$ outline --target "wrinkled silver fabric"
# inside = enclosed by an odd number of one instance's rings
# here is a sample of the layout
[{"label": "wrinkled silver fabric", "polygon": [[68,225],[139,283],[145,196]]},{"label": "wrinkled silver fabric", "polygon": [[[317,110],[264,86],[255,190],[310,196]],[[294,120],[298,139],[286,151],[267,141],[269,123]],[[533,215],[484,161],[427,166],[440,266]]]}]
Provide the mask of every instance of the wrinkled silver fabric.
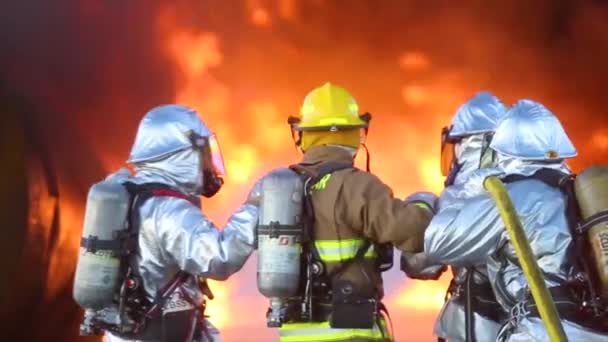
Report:
[{"label": "wrinkled silver fabric", "polygon": [[[427,249],[426,240],[431,239],[433,234],[441,234],[440,225],[449,223],[451,219],[472,195],[465,187],[465,184],[472,175],[478,171],[482,150],[483,134],[477,134],[463,139],[456,147],[456,159],[463,162],[453,185],[446,188],[442,193],[439,199],[439,213],[430,224],[436,227],[434,231],[430,232],[431,225],[425,233],[425,254],[437,263],[436,259]],[[440,312],[435,327],[435,334],[451,341],[466,342],[465,321],[465,313],[464,306],[456,302],[455,298],[449,298]],[[494,341],[500,328],[501,324],[474,312],[473,319],[473,327],[477,342]],[[474,266],[474,274],[473,281],[477,284],[485,284],[489,283],[485,263]],[[466,276],[466,268],[452,267],[455,284],[464,284]],[[442,248],[440,245],[434,248]]]},{"label": "wrinkled silver fabric", "polygon": [[[526,176],[530,176],[534,174],[538,169],[538,163],[533,161],[528,161],[512,157],[501,153],[497,153],[497,158],[498,162],[501,167],[500,171],[505,174],[517,174]],[[555,170],[560,171],[566,174],[570,174],[571,170],[569,166],[565,163],[548,163],[543,165],[543,168],[551,169]]]},{"label": "wrinkled silver fabric", "polygon": [[[131,259],[131,265],[142,280],[145,292],[149,300],[154,300],[158,291],[170,282],[178,271],[182,270],[194,275],[216,280],[224,280],[241,268],[254,249],[255,230],[258,218],[258,208],[250,204],[243,204],[229,219],[223,230],[219,230],[196,206],[183,199],[172,197],[152,197],[142,204],[139,211],[140,228],[137,254]],[[130,159],[135,162],[136,175],[131,177],[122,170],[107,178],[112,181],[123,182],[127,180],[136,184],[161,183],[191,195],[199,195],[202,184],[200,153],[193,150],[184,133],[192,128],[197,134],[204,135],[208,131],[194,111],[182,106],[160,106],[147,114],[140,126]],[[189,297],[197,302],[201,302],[203,297],[196,280],[192,278],[182,286]],[[219,332],[207,322],[213,334],[204,341],[219,341]],[[123,341],[123,339],[108,335],[110,341]],[[163,127],[162,120],[167,120],[168,124]],[[145,148],[149,148],[154,152],[148,152]],[[158,160],[159,153],[163,158]]]},{"label": "wrinkled silver fabric", "polygon": [[577,152],[556,116],[548,109],[541,104],[531,100],[519,100],[510,110],[499,124],[491,144],[491,148],[502,154],[527,160],[567,159],[576,156]]},{"label": "wrinkled silver fabric", "polygon": [[[223,230],[219,230],[199,209],[186,200],[170,197],[155,197],[146,201],[140,208],[140,219],[139,250],[132,263],[142,280],[146,294],[150,300],[154,299],[158,290],[170,282],[176,273],[180,270],[207,278],[218,280],[224,280],[242,267],[254,248],[254,234],[257,223],[257,208],[252,205],[243,205],[231,216]],[[165,172],[156,167],[158,163],[138,166],[136,176],[127,179],[137,184],[152,183],[164,183],[176,187],[181,190],[189,189],[192,183],[194,167],[188,171],[183,165]],[[188,283],[184,284],[184,289],[191,298],[198,302],[204,299],[195,280],[191,279]],[[189,150],[178,153],[185,159],[191,158]],[[122,176],[114,178],[118,181],[128,180]],[[117,337],[113,337],[112,341],[123,341]]]},{"label": "wrinkled silver fabric", "polygon": [[183,150],[191,147],[191,142],[186,134],[190,131],[206,138],[212,134],[209,129],[199,117],[197,112],[190,108],[182,105],[173,104],[157,106],[146,113],[140,124],[128,161],[130,163],[135,163],[161,159],[175,152]]},{"label": "wrinkled silver fabric", "polygon": [[481,156],[484,137],[483,133],[464,137],[455,147],[454,155],[456,160],[460,167],[454,181],[454,185],[462,184],[468,179],[472,172],[476,171],[480,166]]},{"label": "wrinkled silver fabric", "polygon": [[[506,312],[511,312],[509,296],[518,301],[524,300],[527,292],[527,283],[523,272],[517,263],[514,249],[510,243],[506,229],[492,198],[483,189],[483,181],[487,175],[504,174],[501,169],[476,171],[464,186],[469,196],[468,200],[460,205],[446,207],[434,218],[425,235],[425,252],[435,262],[448,264],[460,267],[474,265],[478,266],[486,264],[489,278],[499,303]],[[505,185],[522,222],[539,265],[544,273],[552,276],[545,281],[548,287],[560,285],[554,280],[566,281],[571,265],[568,260],[567,251],[572,241],[565,214],[566,200],[560,191],[537,180],[526,180]],[[543,324],[536,319],[527,317],[520,317],[513,333],[504,337],[510,341],[548,341]],[[565,322],[566,332],[572,341],[605,341],[608,337],[581,327],[571,322]],[[547,167],[545,163],[526,163],[523,169],[527,172]],[[504,284],[504,293],[496,288],[503,288],[498,284]],[[557,165],[562,169],[567,169],[566,165]]]},{"label": "wrinkled silver fabric", "polygon": [[[465,325],[466,315],[464,306],[457,303],[451,298],[444,305],[435,324],[435,334],[440,337],[444,338],[451,342],[466,342],[466,336]],[[500,324],[474,312],[473,319],[473,332],[477,342],[486,342],[495,341],[500,328]]]},{"label": "wrinkled silver fabric", "polygon": [[476,134],[492,132],[494,131],[497,123],[504,115],[507,111],[507,107],[495,96],[488,92],[479,92],[472,97],[459,108],[454,116],[450,133],[450,138],[461,137]]},{"label": "wrinkled silver fabric", "polygon": [[[481,167],[482,155],[486,154],[484,143],[485,135],[494,132],[497,124],[506,114],[508,109],[497,97],[487,92],[479,92],[459,108],[452,122],[450,137],[457,137],[462,138],[455,146],[455,159],[459,165],[459,169],[453,184],[443,191],[438,202],[439,211],[443,213],[442,217],[446,218],[457,211],[471,195],[464,186],[471,176],[475,172]],[[464,306],[456,302],[456,298],[451,297],[444,305],[440,313],[435,326],[435,334],[451,341],[464,342],[466,338],[465,323],[466,318]],[[500,324],[477,313],[473,313],[473,332],[477,341],[494,341],[500,328]],[[485,265],[478,265],[472,269],[473,274],[472,281],[477,284],[485,284],[489,282]],[[467,270],[464,268],[452,267],[455,285],[465,284]],[[425,233],[425,240],[429,233]],[[450,221],[444,219],[443,223]]]}]

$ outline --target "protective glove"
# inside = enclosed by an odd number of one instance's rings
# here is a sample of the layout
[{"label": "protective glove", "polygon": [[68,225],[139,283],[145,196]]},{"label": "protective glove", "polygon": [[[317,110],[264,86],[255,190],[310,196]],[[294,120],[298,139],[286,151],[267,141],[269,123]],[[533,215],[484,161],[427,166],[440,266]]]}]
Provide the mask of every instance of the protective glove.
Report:
[{"label": "protective glove", "polygon": [[403,202],[410,203],[421,203],[431,211],[436,214],[437,203],[438,201],[438,196],[430,192],[415,192],[407,197]]},{"label": "protective glove", "polygon": [[403,252],[401,256],[400,268],[409,278],[423,280],[437,280],[447,269],[447,265],[432,265],[428,260],[427,256],[423,253],[413,253]]},{"label": "protective glove", "polygon": [[258,207],[261,205],[262,189],[262,185],[263,177],[256,181],[249,193],[246,202],[245,200],[245,204],[250,204],[255,206]]}]

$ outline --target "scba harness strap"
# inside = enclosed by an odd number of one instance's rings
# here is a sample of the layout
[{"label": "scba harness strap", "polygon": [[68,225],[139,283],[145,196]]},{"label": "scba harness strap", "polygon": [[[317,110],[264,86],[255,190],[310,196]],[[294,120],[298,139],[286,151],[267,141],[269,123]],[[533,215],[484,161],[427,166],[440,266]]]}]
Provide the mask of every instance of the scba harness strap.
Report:
[{"label": "scba harness strap", "polygon": [[166,196],[184,199],[190,202],[194,205],[200,208],[200,201],[196,198],[186,195],[163,184],[157,183],[136,184],[129,182],[123,184],[129,193],[131,197],[129,205],[128,222],[126,229],[114,231],[114,238],[110,240],[101,240],[96,236],[82,237],[80,246],[87,249],[87,252],[95,252],[98,250],[107,250],[117,253],[122,256],[127,256],[133,253],[137,246],[137,237],[139,230],[139,218],[133,214],[138,212],[138,208],[149,198]]}]

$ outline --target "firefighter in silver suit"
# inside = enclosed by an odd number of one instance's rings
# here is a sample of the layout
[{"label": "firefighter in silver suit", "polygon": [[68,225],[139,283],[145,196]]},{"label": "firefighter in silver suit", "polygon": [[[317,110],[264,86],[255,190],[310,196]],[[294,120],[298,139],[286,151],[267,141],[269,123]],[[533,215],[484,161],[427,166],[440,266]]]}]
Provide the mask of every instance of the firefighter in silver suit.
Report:
[{"label": "firefighter in silver suit", "polygon": [[[153,303],[159,292],[170,284],[179,272],[186,275],[181,282],[175,284],[175,290],[195,303],[204,303],[205,290],[201,285],[202,279],[224,280],[241,268],[254,249],[254,235],[257,222],[258,210],[252,195],[229,219],[223,230],[218,229],[194,202],[168,196],[147,199],[134,214],[139,220],[138,250],[129,263],[141,279],[145,295]],[[223,183],[221,177],[225,171],[217,139],[193,109],[179,105],[163,105],[150,110],[140,123],[128,162],[134,166],[135,174],[129,177],[124,169],[108,178],[121,182],[128,181],[135,184],[160,184],[191,198],[198,199],[199,194],[210,198],[218,191]],[[190,341],[219,341],[219,332],[200,315],[192,323],[194,332]],[[150,341],[160,340],[160,336],[139,337],[119,336],[106,332],[105,341],[145,340]]]},{"label": "firefighter in silver suit", "polygon": [[[497,97],[487,92],[479,92],[462,105],[457,111],[450,126],[442,130],[442,170],[446,178],[446,187],[439,198],[438,211],[463,205],[468,196],[462,185],[473,172],[479,169],[495,166],[495,155],[489,147],[497,122],[506,114],[507,108]],[[500,327],[500,309],[496,302],[488,279],[485,264],[472,267],[452,267],[454,276],[448,290],[449,296],[444,305],[436,322],[435,333],[440,340],[445,340],[462,342],[467,341],[467,325],[471,328],[470,334],[474,334],[475,341],[494,341]],[[404,255],[401,262],[405,272],[410,278],[428,280],[437,278],[442,270],[441,265],[424,265],[428,261],[423,252],[415,255]],[[467,295],[471,298],[473,304],[469,307],[464,305]],[[467,281],[471,282],[467,288]]]},{"label": "firefighter in silver suit", "polygon": [[497,168],[475,170],[465,181],[461,190],[468,199],[462,205],[445,207],[433,220],[425,234],[425,253],[433,263],[442,263],[457,267],[474,267],[485,266],[495,296],[502,309],[508,316],[496,340],[521,341],[549,341],[548,336],[530,293],[527,282],[504,225],[493,200],[485,190],[483,184],[486,177],[496,175],[502,178],[527,235],[533,252],[562,319],[562,323],[570,341],[606,341],[608,337],[596,331],[580,310],[580,305],[569,289],[575,262],[571,253],[573,241],[566,214],[567,196],[559,189],[542,180],[539,175],[556,172],[567,177],[571,172],[564,160],[576,156],[577,152],[555,115],[541,104],[530,100],[521,100],[514,105],[498,125],[490,146],[497,154]]}]

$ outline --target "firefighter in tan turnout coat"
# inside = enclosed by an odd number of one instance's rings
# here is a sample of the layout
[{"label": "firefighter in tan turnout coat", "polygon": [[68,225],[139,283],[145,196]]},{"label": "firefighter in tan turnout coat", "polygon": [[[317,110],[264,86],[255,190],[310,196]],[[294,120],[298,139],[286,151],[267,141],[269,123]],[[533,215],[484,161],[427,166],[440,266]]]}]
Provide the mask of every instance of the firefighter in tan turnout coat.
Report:
[{"label": "firefighter in tan turnout coat", "polygon": [[322,267],[322,274],[314,284],[312,301],[315,314],[313,321],[302,321],[293,320],[282,324],[280,330],[280,341],[393,341],[385,320],[386,310],[382,304],[383,290],[381,272],[392,266],[392,251],[393,245],[401,251],[422,252],[424,232],[432,217],[436,198],[433,194],[418,195],[404,201],[394,197],[391,188],[374,175],[354,167],[354,158],[365,137],[371,116],[367,114],[359,115],[358,105],[350,93],[340,87],[328,83],[310,92],[305,99],[299,117],[293,117],[289,120],[298,146],[304,153],[302,161],[291,168],[309,179],[307,200],[311,208],[312,246]]}]

